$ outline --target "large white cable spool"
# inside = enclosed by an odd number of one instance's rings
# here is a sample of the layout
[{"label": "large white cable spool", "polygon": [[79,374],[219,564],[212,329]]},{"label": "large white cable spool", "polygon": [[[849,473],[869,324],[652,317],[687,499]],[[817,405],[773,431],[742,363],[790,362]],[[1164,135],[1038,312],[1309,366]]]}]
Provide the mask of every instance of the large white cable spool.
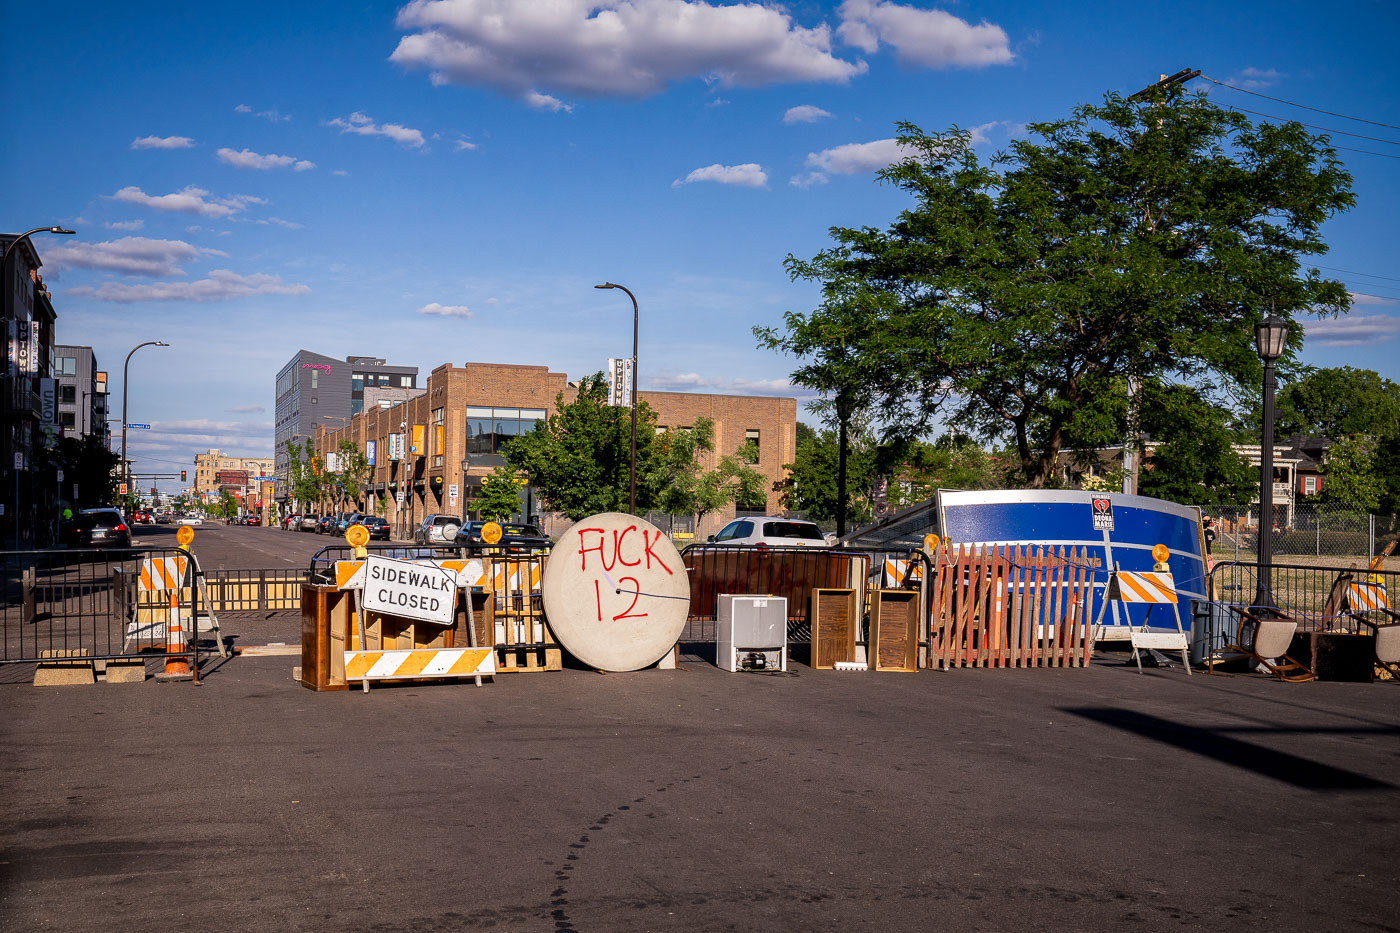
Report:
[{"label": "large white cable spool", "polygon": [[633,515],[610,512],[592,516],[576,523],[554,544],[540,584],[547,621],[559,643],[579,660],[600,670],[617,672],[634,671],[657,662],[676,644],[685,626],[690,597],[689,580],[679,553],[666,535],[650,523]]}]

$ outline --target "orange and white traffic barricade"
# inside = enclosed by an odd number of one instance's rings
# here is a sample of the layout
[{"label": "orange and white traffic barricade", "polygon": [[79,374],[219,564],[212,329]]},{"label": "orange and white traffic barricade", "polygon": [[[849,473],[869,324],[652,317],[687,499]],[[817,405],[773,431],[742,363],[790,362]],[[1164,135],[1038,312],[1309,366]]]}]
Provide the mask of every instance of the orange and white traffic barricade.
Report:
[{"label": "orange and white traffic barricade", "polygon": [[[1169,552],[1165,545],[1157,544],[1151,549],[1155,562],[1153,571],[1123,571],[1116,566],[1112,572],[1095,625],[1095,632],[1099,630],[1105,613],[1111,601],[1148,606],[1141,626],[1129,626],[1129,637],[1134,661],[1142,672],[1140,650],[1180,651],[1183,667],[1189,677],[1191,673],[1188,652],[1190,639],[1181,624],[1175,585],[1167,564]],[[1154,608],[1160,605],[1170,605],[1175,629],[1148,628],[1148,620]]]},{"label": "orange and white traffic barricade", "polygon": [[346,539],[356,550],[355,559],[335,562],[336,587],[350,592],[353,638],[342,655],[345,681],[359,681],[367,692],[371,681],[380,680],[470,677],[480,686],[482,676],[494,676],[496,669],[494,648],[477,646],[470,598],[466,599],[468,647],[446,645],[438,633],[454,626],[460,590],[474,588],[485,574],[480,560],[452,559],[393,559],[366,552],[364,528],[356,525],[347,531]]},{"label": "orange and white traffic barricade", "polygon": [[191,562],[189,556],[181,554],[148,557],[142,560],[138,572],[135,604],[126,629],[124,650],[128,650],[134,643],[138,648],[168,644],[168,628],[173,624],[179,632],[185,622],[192,622],[190,582],[188,578]]},{"label": "orange and white traffic barricade", "polygon": [[1387,592],[1384,583],[1378,580],[1353,581],[1349,584],[1348,601],[1352,612],[1364,612],[1391,608]]}]

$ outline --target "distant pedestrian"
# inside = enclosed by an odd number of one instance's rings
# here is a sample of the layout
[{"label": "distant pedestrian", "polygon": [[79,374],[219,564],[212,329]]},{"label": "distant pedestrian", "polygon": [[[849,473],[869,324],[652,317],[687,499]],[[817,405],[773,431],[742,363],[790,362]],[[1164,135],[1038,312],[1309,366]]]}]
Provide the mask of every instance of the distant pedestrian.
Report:
[{"label": "distant pedestrian", "polygon": [[1213,543],[1216,537],[1216,532],[1212,518],[1206,515],[1202,520],[1202,525],[1206,554],[1210,555],[1212,552]]}]

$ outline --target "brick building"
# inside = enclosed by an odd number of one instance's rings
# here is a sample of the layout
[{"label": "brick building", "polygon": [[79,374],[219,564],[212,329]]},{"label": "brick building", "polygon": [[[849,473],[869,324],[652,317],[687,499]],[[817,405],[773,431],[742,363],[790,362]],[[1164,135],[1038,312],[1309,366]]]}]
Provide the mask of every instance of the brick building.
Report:
[{"label": "brick building", "polygon": [[[342,429],[319,428],[313,438],[316,451],[322,455],[337,450],[341,439],[349,439],[374,461],[368,510],[385,515],[400,534],[432,512],[466,515],[483,479],[505,462],[499,449],[510,438],[533,430],[535,423],[554,414],[556,398],[572,399],[576,391],[563,373],[552,372],[545,366],[468,363],[461,367],[443,364],[428,376],[425,394],[388,408],[367,407]],[[783,464],[794,460],[796,439],[796,400],[784,398],[641,391],[639,396],[658,414],[658,428],[684,429],[703,416],[714,422],[715,450],[710,459],[733,452],[749,440],[759,449],[755,468],[766,475],[769,487],[784,477]],[[697,534],[709,534],[734,515],[733,505],[720,512],[706,516]],[[779,510],[778,493],[768,492],[767,511]],[[422,451],[412,451],[416,434],[421,436]],[[540,507],[528,505],[534,493],[527,487],[526,502],[532,512]]]},{"label": "brick building", "polygon": [[216,449],[210,449],[205,453],[196,455],[191,495],[205,502],[217,501],[224,490],[232,492],[242,503],[259,499],[260,491],[259,481],[273,476],[273,458],[244,458],[227,455]]}]

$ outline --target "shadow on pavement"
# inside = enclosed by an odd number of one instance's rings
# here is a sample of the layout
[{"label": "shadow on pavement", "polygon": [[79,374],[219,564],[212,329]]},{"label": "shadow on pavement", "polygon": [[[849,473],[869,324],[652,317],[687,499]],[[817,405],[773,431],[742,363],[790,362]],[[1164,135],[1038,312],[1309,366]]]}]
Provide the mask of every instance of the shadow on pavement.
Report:
[{"label": "shadow on pavement", "polygon": [[1135,711],[1101,707],[1061,708],[1065,712],[1153,740],[1304,789],[1315,790],[1344,791],[1390,789],[1393,785],[1358,773],[1227,736],[1219,730],[1190,726]]}]

